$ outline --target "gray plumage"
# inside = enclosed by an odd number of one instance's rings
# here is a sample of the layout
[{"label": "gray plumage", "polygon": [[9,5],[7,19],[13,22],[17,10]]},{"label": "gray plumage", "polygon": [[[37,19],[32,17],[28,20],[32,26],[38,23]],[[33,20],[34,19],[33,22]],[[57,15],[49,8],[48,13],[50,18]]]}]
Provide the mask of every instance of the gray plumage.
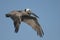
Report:
[{"label": "gray plumage", "polygon": [[24,11],[11,11],[10,13],[6,14],[6,17],[10,17],[13,21],[15,29],[16,34],[17,33],[19,29],[19,24],[20,26],[21,22],[24,22],[31,26],[36,32],[37,30],[37,34],[42,37],[44,34],[44,33],[39,23],[38,22],[37,18],[29,15],[31,14]]}]

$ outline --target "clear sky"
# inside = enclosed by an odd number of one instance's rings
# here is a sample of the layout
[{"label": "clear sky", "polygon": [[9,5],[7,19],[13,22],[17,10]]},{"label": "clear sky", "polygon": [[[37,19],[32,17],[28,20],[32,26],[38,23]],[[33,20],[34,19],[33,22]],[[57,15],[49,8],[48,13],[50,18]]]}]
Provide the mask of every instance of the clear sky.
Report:
[{"label": "clear sky", "polygon": [[[0,0],[0,40],[60,40],[60,0]],[[14,33],[14,28],[12,20],[10,18],[6,18],[5,15],[7,13],[8,13],[13,10],[21,10],[22,8],[22,10],[26,8],[30,8],[35,14],[39,16],[39,19],[38,20],[41,25],[44,32],[44,36],[42,38],[38,36],[37,35],[36,31],[34,30],[28,25],[24,23],[21,23],[19,31],[16,35],[16,33]]]}]

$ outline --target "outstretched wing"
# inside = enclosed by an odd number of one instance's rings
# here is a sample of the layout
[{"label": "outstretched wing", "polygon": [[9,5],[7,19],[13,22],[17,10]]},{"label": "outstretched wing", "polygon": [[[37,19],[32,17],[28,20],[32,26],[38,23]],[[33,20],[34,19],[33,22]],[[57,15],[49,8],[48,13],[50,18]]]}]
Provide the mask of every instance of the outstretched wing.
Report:
[{"label": "outstretched wing", "polygon": [[21,22],[20,23],[19,19],[15,19],[14,22],[15,32],[17,33],[19,29],[19,26]]},{"label": "outstretched wing", "polygon": [[36,31],[38,32],[36,33],[42,37],[44,34],[44,32],[43,31],[36,18],[31,16],[22,16],[23,20],[23,22],[27,23],[28,25],[32,26],[32,28]]}]

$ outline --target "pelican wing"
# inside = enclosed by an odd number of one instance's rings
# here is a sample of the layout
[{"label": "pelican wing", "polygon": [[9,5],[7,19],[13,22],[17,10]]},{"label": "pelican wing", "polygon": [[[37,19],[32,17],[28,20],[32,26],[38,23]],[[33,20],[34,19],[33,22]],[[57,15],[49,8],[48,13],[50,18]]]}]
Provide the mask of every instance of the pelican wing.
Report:
[{"label": "pelican wing", "polygon": [[27,23],[28,25],[32,26],[32,28],[36,31],[38,32],[36,33],[42,37],[43,35],[44,34],[42,29],[37,20],[37,18],[30,16],[22,16],[23,20],[23,22]]},{"label": "pelican wing", "polygon": [[21,23],[19,19],[17,18],[15,18],[14,22],[15,32],[17,33],[18,32],[20,23]]}]

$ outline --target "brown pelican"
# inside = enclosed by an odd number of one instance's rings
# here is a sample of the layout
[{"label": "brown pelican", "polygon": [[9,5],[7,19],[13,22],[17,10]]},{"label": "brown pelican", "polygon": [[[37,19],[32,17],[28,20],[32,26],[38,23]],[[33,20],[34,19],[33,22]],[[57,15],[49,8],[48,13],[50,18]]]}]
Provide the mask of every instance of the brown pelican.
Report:
[{"label": "brown pelican", "polygon": [[[21,24],[21,22],[24,22],[27,23],[28,25],[32,26],[33,29],[36,31],[37,31],[37,34],[42,37],[44,34],[43,30],[42,30],[42,28],[41,28],[40,24],[38,22],[37,18],[38,16],[35,15],[35,14],[33,14],[34,16],[30,16],[30,14],[32,14],[30,11],[31,11],[26,9],[24,11],[12,11],[10,13],[6,14],[6,17],[10,17],[13,20],[14,26],[15,27],[15,31],[17,33],[19,29],[19,24]],[[36,16],[35,18],[34,16]],[[28,11],[29,11],[29,12]]]}]

